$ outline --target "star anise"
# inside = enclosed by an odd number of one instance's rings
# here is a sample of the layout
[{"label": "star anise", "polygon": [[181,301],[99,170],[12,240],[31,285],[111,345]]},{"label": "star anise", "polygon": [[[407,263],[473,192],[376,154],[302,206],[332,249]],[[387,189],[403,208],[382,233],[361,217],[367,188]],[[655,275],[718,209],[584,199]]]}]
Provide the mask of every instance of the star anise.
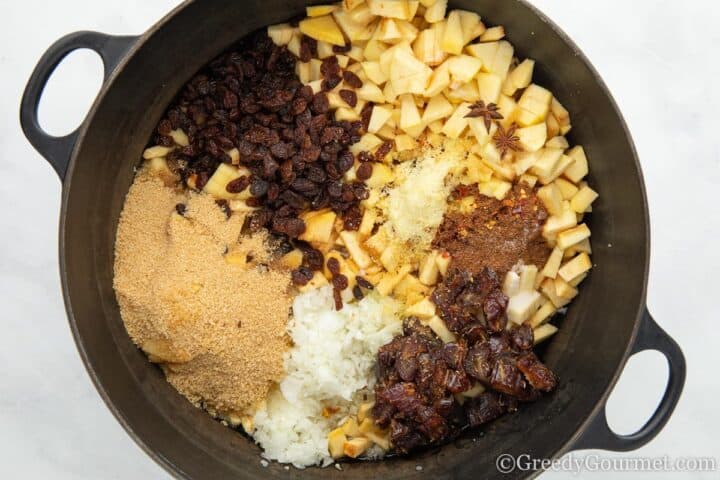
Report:
[{"label": "star anise", "polygon": [[470,106],[470,112],[464,117],[469,118],[482,117],[486,128],[489,132],[492,120],[498,120],[503,119],[503,117],[498,110],[498,106],[494,103],[485,104],[483,100],[480,100]]},{"label": "star anise", "polygon": [[508,150],[516,151],[517,152],[523,150],[519,143],[520,139],[515,133],[517,129],[517,126],[514,122],[506,131],[499,123],[497,126],[497,131],[492,138],[497,148],[500,152],[504,157]]}]

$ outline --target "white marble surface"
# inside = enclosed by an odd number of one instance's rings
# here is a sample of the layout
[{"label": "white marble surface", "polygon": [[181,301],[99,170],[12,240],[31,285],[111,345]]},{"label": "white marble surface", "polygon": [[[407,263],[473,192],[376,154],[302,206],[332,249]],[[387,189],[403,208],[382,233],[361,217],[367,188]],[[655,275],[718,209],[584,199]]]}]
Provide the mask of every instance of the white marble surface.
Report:
[{"label": "white marble surface", "polygon": [[[720,182],[719,65],[715,58],[720,47],[720,3],[710,0],[675,2],[655,0],[609,0],[601,1],[533,0],[536,5],[558,23],[593,61],[620,105],[634,137],[644,169],[651,210],[653,243],[648,302],[659,323],[683,346],[689,367],[684,396],[667,427],[654,441],[634,454],[641,456],[720,456],[718,444],[720,382],[716,369],[720,344],[716,317],[720,267],[717,238],[720,233],[720,209],[711,206]],[[73,1],[0,0],[4,19],[0,37],[0,290],[0,475],[5,478],[101,479],[113,478],[168,478],[130,439],[101,402],[81,364],[68,330],[61,298],[57,262],[57,226],[60,186],[55,174],[23,138],[17,120],[19,97],[32,67],[47,46],[65,33],[85,28],[121,34],[141,33],[177,3],[173,0]],[[99,61],[90,54],[78,54],[56,78],[42,110],[44,123],[53,133],[69,132],[82,117],[99,82]],[[609,404],[610,421],[621,432],[631,432],[654,407],[664,383],[664,363],[659,355],[648,354],[632,360]],[[665,474],[661,478],[691,478],[691,473]],[[571,475],[550,472],[542,478],[559,478]],[[628,473],[617,478],[634,478],[644,475]],[[717,478],[717,473],[694,476]]]}]

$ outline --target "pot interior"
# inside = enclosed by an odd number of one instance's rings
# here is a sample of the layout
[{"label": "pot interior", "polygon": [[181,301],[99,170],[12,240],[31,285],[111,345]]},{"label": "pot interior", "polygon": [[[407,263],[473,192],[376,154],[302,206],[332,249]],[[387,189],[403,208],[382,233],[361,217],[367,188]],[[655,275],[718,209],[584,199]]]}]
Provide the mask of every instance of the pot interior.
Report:
[{"label": "pot interior", "polygon": [[[90,374],[110,408],[143,448],[174,474],[190,478],[262,478],[288,475],[281,465],[260,466],[259,448],[244,436],[225,427],[191,405],[166,382],[162,373],[132,344],[123,326],[112,287],[114,237],[121,208],[143,149],[161,115],[181,86],[203,65],[252,30],[302,14],[306,2],[282,0],[231,2],[204,0],[183,5],[145,36],[94,107],[66,180],[61,235],[61,257],[66,298],[72,328]],[[591,166],[588,182],[601,194],[589,219],[595,267],[542,355],[560,379],[558,391],[459,439],[455,443],[404,458],[394,458],[379,462],[343,463],[345,478],[400,478],[416,474],[416,466],[438,478],[494,474],[496,457],[502,453],[548,458],[558,454],[581,427],[621,369],[644,298],[648,249],[648,222],[641,176],[630,139],[614,104],[594,72],[569,43],[527,5],[519,1],[467,0],[451,2],[451,7],[478,11],[487,24],[503,24],[518,56],[536,59],[534,81],[550,89],[570,112],[573,125],[569,141],[584,146]],[[304,470],[301,476],[329,478],[337,473],[334,468]]]}]

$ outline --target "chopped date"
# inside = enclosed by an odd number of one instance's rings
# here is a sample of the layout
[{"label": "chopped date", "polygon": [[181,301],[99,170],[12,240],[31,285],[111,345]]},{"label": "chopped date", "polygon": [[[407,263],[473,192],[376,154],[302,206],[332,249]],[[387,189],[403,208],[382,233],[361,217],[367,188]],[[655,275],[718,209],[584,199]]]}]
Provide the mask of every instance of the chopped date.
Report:
[{"label": "chopped date", "polygon": [[[505,327],[507,299],[502,293],[498,276],[489,269],[476,274],[454,268],[439,284],[431,298],[440,316],[458,337],[456,342],[444,344],[428,327],[413,319],[407,319],[403,326],[403,333],[379,349],[377,357],[374,416],[379,427],[390,427],[391,442],[398,451],[406,452],[421,446],[440,443],[455,437],[463,428],[481,425],[517,408],[518,401],[526,402],[538,400],[542,392],[550,392],[558,385],[554,374],[532,353],[532,329],[527,325]],[[456,400],[454,395],[467,391],[476,383],[483,385],[487,391],[461,405]],[[362,286],[362,277],[356,277],[358,286]]]}]

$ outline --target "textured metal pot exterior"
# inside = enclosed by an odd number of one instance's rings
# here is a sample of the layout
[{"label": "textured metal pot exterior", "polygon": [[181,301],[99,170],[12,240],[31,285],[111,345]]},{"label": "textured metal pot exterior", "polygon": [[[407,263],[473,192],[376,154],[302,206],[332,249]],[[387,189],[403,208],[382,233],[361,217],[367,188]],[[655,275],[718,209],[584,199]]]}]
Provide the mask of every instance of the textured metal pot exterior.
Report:
[{"label": "textured metal pot exterior", "polygon": [[[122,323],[112,287],[114,237],[121,208],[141,153],[158,119],[181,86],[203,65],[252,30],[302,14],[305,1],[268,0],[239,2],[204,0],[184,3],[141,37],[115,37],[93,32],[78,32],[58,40],[40,60],[26,88],[21,107],[21,123],[26,136],[63,179],[60,243],[61,276],[70,326],[89,374],[107,405],[138,444],[173,475],[183,478],[288,478],[282,465],[260,466],[258,447],[245,437],[223,426],[190,404],[165,381],[162,373],[131,343]],[[453,443],[405,458],[394,458],[379,462],[353,462],[343,465],[344,478],[402,478],[417,474],[415,465],[423,465],[423,473],[438,478],[488,477],[496,474],[495,458],[502,453],[552,459],[574,449],[599,448],[620,451],[634,449],[651,440],[665,424],[680,397],[685,377],[685,362],[679,347],[652,319],[644,308],[649,258],[649,223],[643,180],[632,141],[616,105],[596,72],[574,45],[552,22],[522,0],[470,0],[451,2],[451,7],[479,11],[487,23],[504,25],[519,56],[536,58],[535,80],[553,91],[571,113],[573,124],[570,140],[585,147],[591,166],[589,181],[601,194],[590,218],[594,267],[556,335],[543,350],[544,360],[560,376],[559,390],[536,403],[523,406],[518,413],[504,417]],[[83,126],[66,137],[49,137],[37,124],[37,104],[46,80],[65,55],[78,48],[96,49],[105,63],[106,81]],[[665,395],[650,421],[635,435],[617,436],[606,426],[605,403],[629,355],[647,349],[660,350],[668,360],[670,376]],[[337,473],[334,469],[309,468],[297,474],[307,478],[331,478]],[[506,477],[530,476],[534,473],[517,471]]]}]

